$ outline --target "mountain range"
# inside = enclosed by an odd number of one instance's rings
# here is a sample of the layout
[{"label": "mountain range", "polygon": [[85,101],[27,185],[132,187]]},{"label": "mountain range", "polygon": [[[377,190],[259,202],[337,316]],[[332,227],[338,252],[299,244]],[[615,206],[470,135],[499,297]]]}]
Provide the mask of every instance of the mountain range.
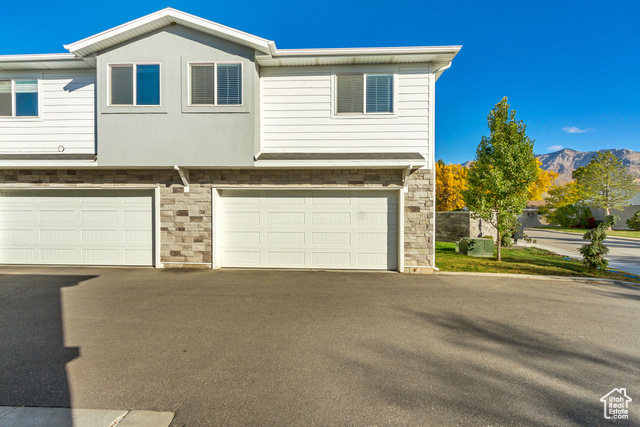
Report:
[{"label": "mountain range", "polygon": [[[610,149],[594,151],[578,151],[570,149],[564,149],[551,153],[535,155],[542,163],[541,168],[545,170],[551,170],[557,172],[559,176],[554,183],[559,184],[568,182],[572,180],[572,172],[579,167],[587,165],[594,156],[599,152],[606,151],[610,151],[618,158],[637,181],[640,181],[640,152],[627,149]],[[470,166],[471,160],[463,164],[463,166]]]},{"label": "mountain range", "polygon": [[628,149],[614,149],[582,152],[570,149],[565,149],[555,152],[535,156],[542,162],[541,169],[556,171],[559,175],[555,184],[565,183],[572,180],[572,172],[576,169],[582,166],[586,166],[590,161],[598,152],[609,151],[618,158],[637,181],[640,180],[640,152],[633,151]]}]

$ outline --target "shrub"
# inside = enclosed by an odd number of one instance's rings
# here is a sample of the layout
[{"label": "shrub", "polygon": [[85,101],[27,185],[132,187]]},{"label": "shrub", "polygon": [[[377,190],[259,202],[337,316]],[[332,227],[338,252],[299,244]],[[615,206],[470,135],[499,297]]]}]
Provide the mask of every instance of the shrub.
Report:
[{"label": "shrub", "polygon": [[550,222],[558,224],[563,227],[568,228],[581,228],[590,229],[596,226],[595,220],[589,207],[576,204],[570,204],[572,205],[567,205],[557,208],[549,217]]},{"label": "shrub", "polygon": [[631,229],[634,230],[640,230],[640,211],[637,211],[631,218],[626,221],[627,226]]},{"label": "shrub", "polygon": [[606,217],[604,222],[597,226],[597,227],[586,232],[583,237],[586,240],[591,240],[591,243],[581,246],[580,252],[583,256],[583,264],[593,271],[599,268],[603,270],[607,267],[608,261],[603,257],[610,251],[602,242],[607,238],[606,230],[613,226],[619,219],[619,217],[615,215],[610,215]]}]

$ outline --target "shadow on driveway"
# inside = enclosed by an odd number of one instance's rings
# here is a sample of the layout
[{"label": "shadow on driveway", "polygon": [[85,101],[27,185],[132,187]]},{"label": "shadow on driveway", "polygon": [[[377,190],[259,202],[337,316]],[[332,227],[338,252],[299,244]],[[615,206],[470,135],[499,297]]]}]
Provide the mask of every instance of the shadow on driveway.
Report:
[{"label": "shadow on driveway", "polygon": [[[403,346],[390,346],[388,342],[368,343],[359,350],[365,356],[343,361],[366,377],[368,385],[386,405],[403,407],[407,411],[417,411],[429,404],[450,419],[452,424],[485,423],[504,425],[606,425],[598,399],[608,391],[602,388],[602,384],[611,384],[611,388],[622,387],[640,377],[640,357],[608,350],[588,342],[584,337],[570,338],[504,322],[467,316],[458,313],[446,312],[433,313],[411,310],[402,310],[404,315],[422,322],[426,330],[435,330],[445,346],[440,347],[438,343],[420,348],[407,348]],[[611,421],[611,425],[638,425],[637,420]],[[373,364],[366,360],[377,360]]]},{"label": "shadow on driveway", "polygon": [[70,391],[65,367],[67,363],[79,356],[79,347],[65,347],[64,342],[61,296],[61,289],[72,286],[96,276],[66,275],[24,275],[2,274],[0,278],[0,385],[0,406],[26,406],[71,407]]}]

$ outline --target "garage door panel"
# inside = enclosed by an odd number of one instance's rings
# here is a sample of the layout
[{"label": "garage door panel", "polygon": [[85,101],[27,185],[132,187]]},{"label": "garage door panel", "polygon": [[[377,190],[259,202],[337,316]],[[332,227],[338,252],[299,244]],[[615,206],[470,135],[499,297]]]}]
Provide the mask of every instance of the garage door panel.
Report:
[{"label": "garage door panel", "polygon": [[344,268],[348,268],[351,264],[351,252],[318,252],[314,251],[312,254],[312,263],[320,268],[330,268],[332,267],[337,268],[341,267]]},{"label": "garage door panel", "polygon": [[95,249],[85,249],[81,250],[81,258],[85,263],[90,264],[118,264],[118,249],[108,249],[102,248],[98,249]]},{"label": "garage door panel", "polygon": [[46,247],[44,248],[40,248],[39,252],[41,260],[47,262],[59,263],[70,264],[74,263],[75,259],[77,258],[76,254],[76,250],[73,248]]},{"label": "garage door panel", "polygon": [[76,239],[76,230],[72,229],[39,229],[39,240],[42,242],[54,242],[63,243],[74,242]]},{"label": "garage door panel", "polygon": [[266,212],[266,224],[274,224],[279,225],[283,224],[292,225],[305,224],[305,212]]},{"label": "garage door panel", "polygon": [[95,265],[153,265],[153,197],[149,191],[127,190],[55,190],[14,191],[0,190],[0,220],[13,218],[15,224],[10,231],[6,225],[12,223],[3,221],[4,229],[0,229],[0,263]]},{"label": "garage door panel", "polygon": [[237,224],[241,224],[254,225],[260,224],[260,212],[244,212],[231,210],[227,212],[226,220],[229,225]]},{"label": "garage door panel", "polygon": [[281,191],[229,190],[222,193],[222,219],[221,223],[222,243],[222,267],[264,267],[363,269],[395,269],[397,265],[397,192],[347,190],[329,191]]},{"label": "garage door panel", "polygon": [[0,247],[0,263],[32,263],[36,258],[36,249],[22,248]]},{"label": "garage door panel", "polygon": [[266,251],[266,262],[270,264],[281,266],[305,266],[305,252],[290,252],[270,251]]},{"label": "garage door panel", "polygon": [[121,240],[121,233],[117,230],[106,230],[90,229],[81,230],[81,241],[87,243],[100,243],[98,242],[106,243],[117,242]]},{"label": "garage door panel", "polygon": [[123,230],[124,242],[131,243],[136,243],[144,245],[145,243],[150,241],[153,239],[153,235],[152,230],[147,229],[141,230],[127,230]]},{"label": "garage door panel", "polygon": [[222,262],[224,266],[260,266],[260,251],[238,250],[237,251],[231,250],[225,250],[222,255]]},{"label": "garage door panel", "polygon": [[351,245],[351,232],[335,232],[327,231],[325,232],[312,232],[312,243],[315,245]]},{"label": "garage door panel", "polygon": [[125,249],[123,252],[124,257],[123,260],[123,264],[142,265],[148,262],[148,260],[152,258],[153,254],[153,251],[149,249]]},{"label": "garage door panel", "polygon": [[8,229],[0,229],[0,242],[9,244],[18,241],[25,241],[34,242],[34,230],[30,229]]},{"label": "garage door panel", "polygon": [[126,224],[138,223],[142,223],[146,224],[150,222],[152,218],[152,212],[148,210],[136,210],[124,209],[124,220]]},{"label": "garage door panel", "polygon": [[260,232],[256,231],[255,232],[235,231],[229,230],[227,229],[225,233],[226,239],[227,244],[260,244]]},{"label": "garage door panel", "polygon": [[266,243],[270,245],[304,245],[306,240],[304,232],[275,231],[265,233],[267,237]]}]

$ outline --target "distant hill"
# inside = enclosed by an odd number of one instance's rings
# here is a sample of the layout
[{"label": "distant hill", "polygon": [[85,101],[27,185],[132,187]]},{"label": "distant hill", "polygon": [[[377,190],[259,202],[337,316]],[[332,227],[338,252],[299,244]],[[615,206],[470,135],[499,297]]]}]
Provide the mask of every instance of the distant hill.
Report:
[{"label": "distant hill", "polygon": [[579,167],[587,165],[590,161],[598,152],[607,151],[611,151],[623,164],[631,174],[635,177],[637,181],[640,180],[640,152],[633,151],[628,149],[615,149],[583,152],[570,149],[564,149],[559,151],[547,154],[537,155],[542,163],[541,167],[546,170],[551,170],[556,172],[560,175],[555,183],[564,183],[572,180],[572,172]]},{"label": "distant hill", "polygon": [[[598,152],[605,151],[610,151],[621,160],[623,164],[627,169],[636,179],[636,181],[640,181],[640,152],[633,151],[628,149],[609,149],[583,152],[570,149],[564,149],[559,151],[551,153],[538,155],[536,157],[542,162],[541,167],[546,170],[551,170],[556,172],[560,175],[555,182],[557,184],[565,183],[572,180],[572,172],[579,167],[587,165],[590,161]],[[462,165],[466,167],[472,162],[468,161]]]}]

